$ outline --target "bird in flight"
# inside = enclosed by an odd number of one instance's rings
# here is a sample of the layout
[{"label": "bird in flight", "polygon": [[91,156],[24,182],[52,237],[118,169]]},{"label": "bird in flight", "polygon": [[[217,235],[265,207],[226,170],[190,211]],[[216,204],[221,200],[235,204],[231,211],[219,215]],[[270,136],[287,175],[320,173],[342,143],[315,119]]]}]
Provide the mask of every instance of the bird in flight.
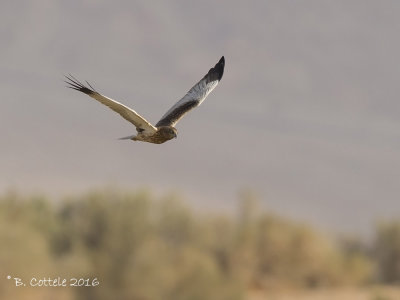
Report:
[{"label": "bird in flight", "polygon": [[135,141],[139,141],[160,144],[177,137],[177,131],[174,126],[185,114],[202,103],[209,94],[217,85],[223,76],[225,63],[223,55],[216,65],[208,71],[206,75],[186,93],[186,95],[182,98],[165,113],[155,126],[154,126],[134,110],[118,102],[99,93],[86,81],[87,86],[83,84],[71,75],[65,76],[67,80],[65,81],[68,85],[67,87],[77,90],[86,94],[100,102],[119,114],[125,119],[133,124],[136,128],[137,134],[125,137],[120,139],[129,139]]}]

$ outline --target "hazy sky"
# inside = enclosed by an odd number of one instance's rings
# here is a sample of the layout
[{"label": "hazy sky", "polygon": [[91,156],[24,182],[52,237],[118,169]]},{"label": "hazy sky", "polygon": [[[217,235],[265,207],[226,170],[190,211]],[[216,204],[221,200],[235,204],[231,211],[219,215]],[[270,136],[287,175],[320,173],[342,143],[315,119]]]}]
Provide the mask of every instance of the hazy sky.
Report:
[{"label": "hazy sky", "polygon": [[[109,185],[130,189],[149,187],[159,192],[180,191],[184,197],[202,206],[231,209],[237,205],[237,192],[244,187],[254,190],[267,208],[331,229],[358,232],[368,231],[377,219],[400,215],[400,86],[398,82],[400,78],[400,2],[396,1],[209,1],[3,1],[0,5],[0,193],[12,187],[25,192],[38,191],[56,194],[69,194]],[[154,123],[204,75],[224,55],[226,59],[225,75],[219,85],[203,104],[178,123],[178,139],[159,145],[121,141],[117,138],[135,133],[135,128],[112,111],[84,95],[64,87],[63,74],[70,73],[80,79],[89,81],[101,92],[130,106]]]}]

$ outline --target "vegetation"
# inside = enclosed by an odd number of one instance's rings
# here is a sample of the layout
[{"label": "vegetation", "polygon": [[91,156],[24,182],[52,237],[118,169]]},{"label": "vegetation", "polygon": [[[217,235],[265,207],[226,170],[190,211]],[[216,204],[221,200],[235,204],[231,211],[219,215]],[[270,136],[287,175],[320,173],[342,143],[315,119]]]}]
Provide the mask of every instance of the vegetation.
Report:
[{"label": "vegetation", "polygon": [[[154,199],[147,192],[125,193],[113,191],[102,191],[64,200],[57,204],[43,197],[24,197],[11,193],[0,196],[0,299],[78,299],[203,300],[245,299],[249,291],[263,291],[268,292],[283,289],[321,289],[344,286],[358,287],[379,283],[398,283],[400,279],[400,223],[381,224],[377,229],[374,241],[368,244],[356,239],[335,239],[328,237],[304,224],[299,224],[260,210],[252,197],[243,194],[236,216],[196,213],[174,197],[163,199]],[[99,285],[88,287],[30,287],[30,279],[53,278],[67,278],[67,286],[72,278],[86,280],[84,285]],[[27,287],[16,287],[14,278],[20,278]]]}]

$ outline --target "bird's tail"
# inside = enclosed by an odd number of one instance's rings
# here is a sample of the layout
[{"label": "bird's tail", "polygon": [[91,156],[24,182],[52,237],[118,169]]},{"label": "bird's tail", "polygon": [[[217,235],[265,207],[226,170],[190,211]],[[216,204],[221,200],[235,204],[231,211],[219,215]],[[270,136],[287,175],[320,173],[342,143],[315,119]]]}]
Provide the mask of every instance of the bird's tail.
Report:
[{"label": "bird's tail", "polygon": [[131,140],[135,140],[133,139],[137,136],[135,135],[132,135],[130,136],[123,137],[118,139],[121,140],[129,140],[127,139]]}]

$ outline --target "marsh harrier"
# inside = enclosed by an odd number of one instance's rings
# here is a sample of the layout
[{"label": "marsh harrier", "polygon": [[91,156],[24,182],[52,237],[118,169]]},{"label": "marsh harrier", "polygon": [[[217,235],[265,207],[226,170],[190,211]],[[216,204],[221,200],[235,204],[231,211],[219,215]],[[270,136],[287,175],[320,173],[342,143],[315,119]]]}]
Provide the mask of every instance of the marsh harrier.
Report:
[{"label": "marsh harrier", "polygon": [[225,62],[223,55],[216,65],[208,71],[206,75],[188,91],[186,95],[168,110],[155,126],[154,126],[134,110],[97,92],[87,81],[87,87],[72,76],[73,75],[66,76],[68,87],[77,90],[86,94],[112,109],[136,127],[137,134],[125,137],[120,139],[129,139],[135,141],[139,141],[160,144],[177,137],[177,131],[175,125],[187,112],[201,104],[212,90],[217,86],[223,75]]}]

